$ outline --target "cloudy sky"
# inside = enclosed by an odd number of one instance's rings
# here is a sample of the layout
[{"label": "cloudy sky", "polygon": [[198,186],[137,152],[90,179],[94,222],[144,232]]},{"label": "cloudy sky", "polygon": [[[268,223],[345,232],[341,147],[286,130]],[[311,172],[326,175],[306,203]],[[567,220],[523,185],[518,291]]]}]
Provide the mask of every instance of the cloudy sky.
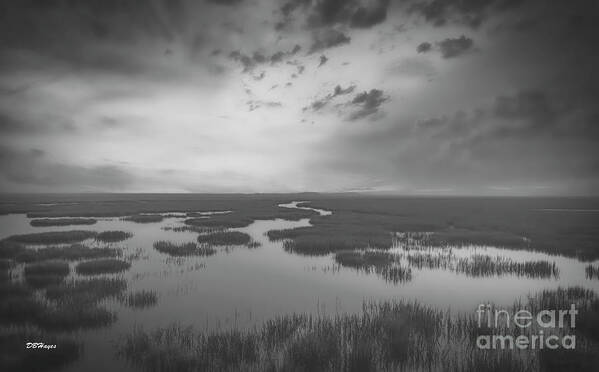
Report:
[{"label": "cloudy sky", "polygon": [[551,1],[533,0],[243,0],[171,1],[100,0],[88,1],[14,0],[0,4],[0,190],[11,192],[239,192],[358,191],[437,195],[589,195],[599,191],[599,50],[599,3],[595,0]]}]

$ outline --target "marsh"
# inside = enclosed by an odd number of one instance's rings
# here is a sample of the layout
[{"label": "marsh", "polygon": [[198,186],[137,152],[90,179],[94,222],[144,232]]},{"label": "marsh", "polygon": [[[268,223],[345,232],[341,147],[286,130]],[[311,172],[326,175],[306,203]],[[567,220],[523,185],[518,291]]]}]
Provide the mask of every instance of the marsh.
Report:
[{"label": "marsh", "polygon": [[[450,308],[455,317],[472,317],[482,302],[508,307],[541,291],[575,288],[595,293],[599,288],[592,269],[599,264],[596,252],[586,249],[573,252],[567,245],[557,252],[553,245],[546,246],[544,233],[554,236],[562,232],[553,229],[545,231],[536,223],[517,240],[511,218],[497,219],[497,215],[539,215],[548,226],[564,226],[564,238],[576,243],[577,233],[587,237],[598,233],[591,214],[537,212],[542,207],[568,204],[568,200],[552,199],[394,199],[315,196],[314,200],[293,201],[280,196],[209,198],[183,195],[180,202],[165,201],[161,195],[142,202],[130,195],[121,202],[134,216],[149,212],[162,218],[146,224],[126,217],[115,205],[78,198],[78,207],[53,199],[53,206],[29,205],[34,215],[81,215],[87,202],[104,209],[86,231],[73,231],[67,224],[32,225],[27,214],[11,213],[7,206],[1,220],[0,252],[8,279],[2,279],[11,289],[2,293],[14,305],[34,307],[38,318],[16,317],[10,307],[2,310],[7,323],[19,327],[32,325],[52,334],[62,328],[81,345],[82,351],[60,368],[65,371],[96,370],[98,357],[115,370],[144,369],[159,370],[158,360],[141,362],[135,343],[143,333],[178,325],[195,329],[194,337],[214,337],[240,331],[240,337],[281,317],[310,317],[326,323],[332,317],[363,317],[365,301],[380,306],[401,301],[443,314]],[[421,363],[410,359],[370,360],[366,365],[393,368]],[[51,304],[65,310],[64,304],[77,304],[79,316],[59,319]],[[284,247],[296,239],[316,242],[312,249],[298,252]],[[185,229],[190,215],[202,216],[211,229]],[[274,366],[278,369],[302,366],[301,359],[290,359]],[[231,354],[227,368],[244,370],[242,360]],[[460,242],[436,238],[460,229]],[[469,211],[485,204],[487,212],[472,218]],[[442,216],[448,203],[452,206],[450,219]],[[219,362],[211,361],[208,368],[219,369]],[[567,228],[569,223],[577,223],[578,231]],[[264,362],[254,361],[254,368],[261,369]],[[396,352],[407,346],[395,345]],[[18,278],[23,270],[25,282]],[[492,230],[486,221],[494,221]],[[592,198],[584,203],[598,203]]]}]

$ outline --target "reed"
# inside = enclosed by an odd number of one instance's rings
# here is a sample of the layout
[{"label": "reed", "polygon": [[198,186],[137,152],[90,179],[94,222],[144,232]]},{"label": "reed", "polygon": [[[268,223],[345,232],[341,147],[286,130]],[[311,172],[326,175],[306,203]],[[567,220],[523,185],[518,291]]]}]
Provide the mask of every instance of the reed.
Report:
[{"label": "reed", "polygon": [[48,245],[53,244],[62,244],[75,243],[96,237],[97,233],[93,231],[75,230],[69,231],[60,231],[36,233],[17,235],[10,236],[6,239],[13,242],[27,244],[44,244]]},{"label": "reed", "polygon": [[183,243],[177,244],[172,242],[166,241],[156,241],[153,245],[155,249],[162,253],[167,254],[171,256],[210,256],[216,254],[216,250],[214,248],[206,246],[199,246],[196,242]]},{"label": "reed", "polygon": [[594,266],[589,264],[589,265],[585,267],[585,270],[586,278],[591,279],[599,279],[599,266]]},{"label": "reed", "polygon": [[129,262],[121,260],[115,259],[96,259],[98,260],[85,261],[78,264],[75,268],[76,272],[81,275],[93,275],[111,273],[117,273],[125,271],[129,269],[131,265]]},{"label": "reed", "polygon": [[127,288],[127,283],[124,279],[118,278],[95,278],[88,280],[71,280],[70,282],[49,286],[46,290],[46,298],[59,303],[77,303],[94,304],[107,298],[116,297],[122,294]]},{"label": "reed", "polygon": [[122,220],[127,221],[138,223],[154,223],[163,221],[164,217],[162,215],[156,214],[139,214],[130,216],[127,217],[123,217]]},{"label": "reed", "polygon": [[106,257],[114,257],[121,254],[121,250],[106,247],[102,248],[93,248],[80,244],[75,244],[65,247],[51,247],[36,249],[24,249],[15,255],[15,260],[19,262],[33,262],[47,260],[56,260],[56,259],[72,261],[74,260],[87,259]]},{"label": "reed", "polygon": [[197,239],[199,243],[204,243],[212,245],[226,246],[227,245],[242,245],[250,243],[251,237],[247,234],[242,232],[234,231],[225,231],[221,232],[218,232],[200,235],[199,235]]},{"label": "reed", "polygon": [[156,291],[141,290],[136,292],[131,293],[122,297],[121,300],[125,305],[132,308],[141,309],[148,308],[156,305],[158,301],[158,296]]},{"label": "reed", "polygon": [[100,233],[94,238],[98,241],[106,243],[114,242],[118,242],[126,240],[132,237],[133,235],[132,233],[123,231],[104,231]]},{"label": "reed", "polygon": [[92,225],[97,223],[97,220],[92,218],[44,218],[42,219],[33,219],[30,221],[30,225],[36,227],[64,226],[75,225]]},{"label": "reed", "polygon": [[[561,353],[559,358],[549,358],[541,352],[524,352],[517,349],[493,350],[481,350],[475,346],[476,337],[487,329],[479,328],[475,313],[453,314],[448,310],[441,310],[414,302],[364,302],[362,313],[356,314],[337,314],[333,316],[316,316],[309,314],[289,314],[272,319],[259,326],[245,330],[232,329],[228,330],[204,331],[174,325],[149,331],[136,327],[119,345],[119,354],[144,371],[266,371],[438,371],[514,371],[519,372],[540,370],[556,371],[565,366],[570,370],[594,370],[599,359],[595,346],[589,343],[589,334],[581,331],[579,345],[575,353]],[[591,295],[579,288],[571,288],[544,292],[531,296],[543,302],[576,300],[580,305],[582,319],[589,314],[598,314],[597,309],[579,302]],[[516,336],[523,334],[521,328],[505,326],[492,332]],[[514,307],[531,309],[536,305],[518,303]]]}]

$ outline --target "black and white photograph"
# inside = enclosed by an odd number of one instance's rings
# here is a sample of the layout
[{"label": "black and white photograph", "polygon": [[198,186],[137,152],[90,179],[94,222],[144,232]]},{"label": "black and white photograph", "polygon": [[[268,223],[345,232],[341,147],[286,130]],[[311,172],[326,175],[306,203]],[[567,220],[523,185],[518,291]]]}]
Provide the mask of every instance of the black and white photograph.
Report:
[{"label": "black and white photograph", "polygon": [[593,372],[599,369],[599,0],[0,0],[0,372]]}]

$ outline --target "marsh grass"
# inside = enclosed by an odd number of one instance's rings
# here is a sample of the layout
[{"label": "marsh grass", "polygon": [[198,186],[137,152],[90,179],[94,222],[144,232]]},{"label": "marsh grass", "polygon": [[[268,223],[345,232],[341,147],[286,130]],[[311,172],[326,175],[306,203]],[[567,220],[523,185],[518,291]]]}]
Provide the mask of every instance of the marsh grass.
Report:
[{"label": "marsh grass", "polygon": [[27,284],[35,288],[43,288],[48,286],[57,284],[62,282],[67,275],[71,272],[67,262],[60,260],[50,260],[34,263],[26,264],[24,270],[24,277]]},{"label": "marsh grass", "polygon": [[64,261],[58,260],[52,260],[36,263],[27,264],[24,269],[24,273],[26,277],[34,275],[51,275],[66,276],[69,274],[70,270],[68,263]]},{"label": "marsh grass", "polygon": [[61,259],[70,261],[84,259],[88,259],[106,257],[115,257],[121,254],[121,250],[107,247],[99,248],[93,248],[80,244],[75,244],[65,247],[60,246],[56,247],[49,247],[37,249],[24,249],[14,256],[16,261],[21,262],[30,262]]},{"label": "marsh grass", "polygon": [[75,225],[92,225],[97,223],[97,220],[92,218],[45,218],[43,219],[33,219],[30,221],[30,225],[36,227],[64,226]]},{"label": "marsh grass", "polygon": [[469,258],[458,259],[453,270],[458,273],[463,273],[469,276],[480,277],[510,275],[522,276],[530,278],[559,278],[559,270],[555,262],[551,263],[546,261],[534,261],[516,262],[508,258],[499,256],[493,257],[482,255],[474,255]]},{"label": "marsh grass", "polygon": [[222,232],[218,232],[200,235],[198,236],[197,241],[200,243],[204,243],[212,245],[224,246],[231,245],[240,245],[249,244],[252,238],[247,234],[242,232],[236,231],[224,231]]},{"label": "marsh grass", "polygon": [[127,283],[124,279],[118,278],[94,278],[87,280],[73,280],[69,282],[58,285],[49,286],[46,290],[46,298],[61,303],[79,303],[84,304],[96,303],[107,298],[120,296],[127,287]]},{"label": "marsh grass", "polygon": [[430,251],[426,252],[422,250],[416,251],[408,251],[405,257],[410,267],[421,269],[437,269],[448,270],[459,274],[463,274],[473,277],[483,277],[513,275],[521,277],[547,279],[554,278],[559,278],[559,269],[555,262],[551,262],[542,260],[521,262],[513,260],[507,257],[499,256],[492,257],[487,255],[475,254],[468,257],[459,257],[455,256],[451,248],[435,252],[436,248],[432,249],[429,247]]},{"label": "marsh grass", "polygon": [[179,244],[167,241],[156,241],[153,245],[156,250],[162,253],[177,257],[178,256],[210,256],[216,254],[216,250],[214,248],[207,246],[199,246],[196,242],[180,243]]},{"label": "marsh grass", "polygon": [[387,282],[395,284],[409,282],[412,278],[411,268],[400,266],[401,254],[391,253],[373,250],[361,251],[353,250],[355,251],[343,251],[337,252],[334,256],[335,262],[342,266],[351,268],[368,273],[375,273]]},{"label": "marsh grass", "polygon": [[156,291],[141,290],[136,292],[130,293],[128,295],[122,296],[121,301],[123,303],[127,306],[132,308],[141,309],[148,308],[156,305],[158,301],[158,296]]},{"label": "marsh grass", "polygon": [[17,255],[23,252],[26,248],[22,244],[18,243],[9,240],[3,239],[5,240],[0,240],[0,258],[5,259],[13,259]]},{"label": "marsh grass", "polygon": [[112,259],[100,259],[82,262],[78,264],[75,268],[76,272],[81,275],[92,275],[112,273],[117,273],[125,271],[129,269],[131,265],[129,262],[117,259]]},{"label": "marsh grass", "polygon": [[126,240],[132,237],[134,235],[130,232],[120,231],[105,231],[98,233],[95,239],[98,241],[106,243],[114,242],[118,242]]},{"label": "marsh grass", "polygon": [[55,244],[62,244],[75,243],[96,237],[97,233],[93,231],[77,230],[71,230],[69,231],[60,231],[36,233],[18,235],[14,235],[7,238],[7,240],[18,243],[29,244],[44,244],[48,245]]},{"label": "marsh grass", "polygon": [[196,226],[186,225],[184,226],[166,226],[161,228],[166,231],[181,232],[194,232],[203,234],[204,233],[212,233],[227,230],[222,227],[216,227]]},{"label": "marsh grass", "polygon": [[199,227],[212,228],[222,229],[231,228],[240,228],[245,227],[251,224],[254,220],[250,218],[244,217],[233,217],[225,218],[217,216],[209,218],[188,218],[183,222],[187,225]]},{"label": "marsh grass", "polygon": [[155,223],[163,221],[164,217],[164,216],[157,214],[139,214],[130,216],[126,217],[123,217],[122,220],[127,221],[138,223]]},{"label": "marsh grass", "polygon": [[[81,345],[73,339],[68,337],[60,337],[44,332],[26,329],[19,330],[6,330],[0,331],[0,364],[4,371],[48,371],[61,369],[72,363],[82,355],[83,349]],[[56,349],[43,349],[39,350],[25,348],[26,342],[36,342],[36,340],[41,341],[48,345],[57,345]]]},{"label": "marsh grass", "polygon": [[[441,310],[414,302],[365,302],[361,314],[339,314],[332,316],[316,316],[309,314],[289,314],[272,319],[259,326],[245,330],[232,330],[202,331],[175,325],[150,331],[136,328],[119,344],[119,354],[144,371],[327,371],[500,371],[560,371],[565,370],[594,371],[599,360],[596,344],[589,343],[588,325],[581,320],[576,352],[562,350],[557,358],[528,350],[521,351],[517,349],[481,350],[475,346],[476,339],[480,334],[522,335],[534,331],[504,326],[494,329],[479,328],[475,313],[452,314],[449,310]],[[593,294],[578,287],[541,292],[530,296],[531,303],[514,303],[514,310],[527,309],[536,314],[539,305],[555,304],[567,309],[572,301],[578,304],[581,319],[588,319],[599,314]]]},{"label": "marsh grass", "polygon": [[585,272],[587,280],[588,279],[599,279],[599,266],[594,266],[589,264],[589,265],[585,267]]}]

